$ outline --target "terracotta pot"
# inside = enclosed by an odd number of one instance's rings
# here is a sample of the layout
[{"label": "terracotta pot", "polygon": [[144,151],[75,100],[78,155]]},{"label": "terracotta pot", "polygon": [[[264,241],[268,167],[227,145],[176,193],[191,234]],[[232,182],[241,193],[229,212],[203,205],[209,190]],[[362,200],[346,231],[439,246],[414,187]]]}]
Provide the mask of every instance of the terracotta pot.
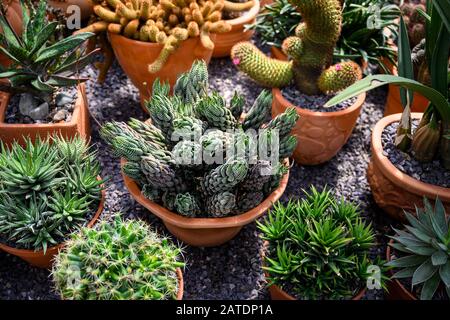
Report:
[{"label": "terracotta pot", "polygon": [[272,4],[274,1],[275,0],[260,0],[260,4],[261,8],[264,8],[264,6]]},{"label": "terracotta pot", "polygon": [[183,299],[184,289],[184,283],[183,276],[182,272],[180,268],[177,268],[176,271],[179,282],[178,286],[178,290],[176,300],[181,300]]},{"label": "terracotta pot", "polygon": [[[22,11],[20,3],[18,0],[2,0],[3,5],[7,6],[6,17],[16,34],[21,35],[23,27],[22,24]],[[12,61],[2,53],[0,53],[0,66],[8,66]]]},{"label": "terracotta pot", "polygon": [[252,24],[256,21],[256,16],[258,15],[260,8],[260,4],[259,0],[254,0],[254,4],[252,8],[241,16],[235,19],[225,20],[232,26],[232,30],[226,33],[217,34],[214,43],[215,45],[213,53],[213,57],[217,58],[222,57],[226,57],[230,55],[231,49],[236,43],[243,41],[247,41],[254,35],[254,30],[250,30],[244,31],[245,25]]},{"label": "terracotta pot", "polygon": [[[298,144],[293,156],[296,161],[303,165],[317,165],[328,161],[335,156],[347,141],[351,134],[358,118],[362,106],[365,100],[365,92],[357,97],[357,99],[353,105],[344,110],[333,112],[315,112],[296,106],[296,110],[300,118],[293,129],[292,134],[296,135],[298,139]],[[294,106],[290,102],[283,97],[279,88],[272,88],[273,95],[272,114],[273,118],[282,113],[289,107]]]},{"label": "terracotta pot", "polygon": [[[153,43],[133,40],[120,35],[109,33],[108,35],[116,57],[120,65],[131,81],[138,89],[140,93],[141,104],[150,97],[151,88],[155,79],[159,78],[163,81],[169,81],[170,85],[174,85],[179,74],[189,71],[194,61],[198,59],[203,59],[208,64],[212,54],[212,50],[208,50],[201,45],[200,38],[191,38],[181,43],[179,47],[174,53],[170,55],[164,67],[158,72],[154,74],[149,73],[148,67],[158,56],[164,45]],[[210,38],[214,41],[216,35],[212,34]]]},{"label": "terracotta pot", "polygon": [[[34,251],[34,250],[19,249],[0,243],[0,249],[10,254],[18,257],[32,265],[37,267],[50,269],[52,265],[52,261],[55,255],[61,250],[65,243],[63,243],[47,248],[45,255],[43,250]],[[95,214],[87,226],[92,227],[97,221],[101,213],[102,213],[106,197],[106,193],[103,189],[99,206]],[[97,179],[101,179],[100,177]]]},{"label": "terracotta pot", "polygon": [[53,7],[61,10],[68,15],[70,15],[74,13],[72,11],[68,12],[67,11],[69,7],[74,5],[79,7],[80,9],[81,16],[81,20],[84,20],[90,17],[90,16],[93,12],[93,5],[91,0],[62,0],[64,1],[58,0],[49,0],[48,3]]},{"label": "terracotta pot", "polygon": [[273,46],[271,46],[270,51],[271,56],[272,58],[284,61],[287,61],[288,59],[288,57],[283,52],[280,48]]},{"label": "terracotta pot", "polygon": [[[203,247],[210,247],[222,245],[236,236],[244,225],[247,225],[263,215],[282,195],[287,185],[289,174],[288,172],[282,179],[279,187],[274,191],[261,203],[258,206],[247,212],[239,215],[221,218],[188,218],[175,213],[156,203],[149,200],[142,195],[136,182],[122,172],[125,184],[133,198],[155,215],[162,219],[168,230],[176,237],[189,245]],[[122,167],[126,162],[123,158],[121,162]]]},{"label": "terracotta pot", "polygon": [[[368,166],[367,177],[374,198],[377,205],[394,218],[405,222],[403,211],[415,212],[415,206],[419,207],[423,207],[423,196],[434,200],[438,195],[446,209],[446,213],[450,213],[450,188],[445,188],[422,182],[404,173],[395,167],[383,153],[381,137],[384,128],[391,123],[399,121],[401,114],[395,114],[383,118],[376,124],[372,132],[371,144],[372,156]],[[412,113],[412,119],[420,119],[423,115],[420,113]]]},{"label": "terracotta pot", "polygon": [[6,112],[10,98],[10,93],[0,92],[0,139],[9,146],[15,140],[23,144],[24,138],[29,136],[33,141],[37,137],[45,138],[54,133],[58,133],[68,138],[71,138],[79,134],[86,139],[90,139],[90,127],[88,103],[84,84],[80,84],[78,87],[78,97],[73,111],[72,118],[70,122],[39,124],[10,124],[5,122],[5,118]]},{"label": "terracotta pot", "polygon": [[[387,299],[390,300],[417,300],[417,298],[409,291],[404,287],[398,279],[390,279],[387,285],[388,290],[387,295]],[[386,261],[391,261],[391,249],[390,245],[387,246],[386,255]],[[392,270],[388,270],[389,274],[392,277],[394,273]],[[390,244],[394,243],[392,239],[389,243]]]}]

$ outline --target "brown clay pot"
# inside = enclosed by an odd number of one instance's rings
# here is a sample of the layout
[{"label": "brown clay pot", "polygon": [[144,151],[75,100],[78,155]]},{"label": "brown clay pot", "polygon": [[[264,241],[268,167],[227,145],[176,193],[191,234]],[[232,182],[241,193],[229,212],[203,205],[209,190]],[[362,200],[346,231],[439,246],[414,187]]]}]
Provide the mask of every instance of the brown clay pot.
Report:
[{"label": "brown clay pot", "polygon": [[[388,286],[387,299],[390,300],[417,300],[417,298],[409,291],[404,287],[398,279],[390,279],[387,285]],[[387,246],[386,255],[386,261],[391,261],[391,249],[390,245]],[[395,273],[391,270],[388,271],[391,277]],[[394,243],[392,239],[389,243],[390,244]]]},{"label": "brown clay pot", "polygon": [[38,137],[44,138],[55,133],[58,133],[67,138],[71,138],[79,134],[86,139],[90,139],[90,128],[88,102],[85,90],[85,84],[80,84],[78,87],[78,96],[72,116],[71,122],[40,124],[10,124],[5,122],[5,118],[6,112],[10,98],[10,93],[0,92],[0,140],[10,146],[15,139],[20,143],[24,143],[24,137],[29,137],[33,140]]},{"label": "brown clay pot", "polygon": [[[293,156],[296,161],[303,165],[317,165],[328,161],[335,156],[347,141],[351,134],[358,118],[362,106],[365,100],[365,93],[361,93],[358,97],[354,104],[346,109],[334,112],[315,112],[296,106],[296,110],[300,117],[293,129],[291,133],[298,137],[298,144]],[[273,95],[272,114],[273,118],[282,113],[289,107],[293,106],[290,102],[283,97],[279,88],[272,88]]]},{"label": "brown clay pot", "polygon": [[[3,6],[7,6],[6,19],[8,20],[16,34],[21,35],[23,27],[22,24],[22,11],[20,3],[18,0],[2,0]],[[0,66],[8,66],[12,61],[2,53],[0,53]]]},{"label": "brown clay pot", "polygon": [[64,1],[58,0],[49,0],[48,2],[51,6],[55,8],[60,9],[65,13],[69,15],[73,13],[72,12],[68,13],[67,11],[68,7],[74,5],[79,7],[80,9],[81,16],[81,20],[84,20],[90,17],[90,16],[93,12],[93,5],[91,0],[62,0]]},{"label": "brown clay pot", "polygon": [[178,279],[178,290],[176,300],[181,300],[183,299],[184,289],[184,283],[183,276],[182,272],[180,268],[177,268],[176,271]]},{"label": "brown clay pot", "polygon": [[214,43],[215,45],[212,56],[215,58],[226,57],[230,55],[231,49],[233,46],[235,44],[242,41],[247,41],[254,35],[254,30],[250,30],[244,31],[245,25],[254,23],[259,12],[260,8],[260,4],[259,0],[254,0],[254,4],[252,8],[241,16],[235,19],[225,20],[233,27],[230,31],[226,33],[217,34]]},{"label": "brown clay pot", "polygon": [[[107,33],[117,59],[122,68],[132,82],[138,89],[140,93],[141,105],[149,98],[153,82],[158,78],[163,81],[169,81],[172,88],[180,74],[188,71],[195,60],[202,59],[208,64],[212,54],[212,50],[209,50],[202,46],[199,37],[194,38],[190,38],[182,42],[176,51],[170,55],[166,63],[159,72],[152,74],[148,71],[148,65],[152,63],[158,56],[163,47],[161,44],[139,41],[127,38],[121,35]],[[211,40],[215,41],[215,34],[211,34]]]},{"label": "brown clay pot", "polygon": [[[188,218],[175,213],[156,203],[149,200],[142,195],[136,182],[122,172],[125,184],[133,198],[155,215],[162,219],[168,230],[176,237],[189,245],[201,247],[210,247],[222,245],[237,235],[243,226],[250,223],[264,214],[282,195],[287,185],[289,172],[283,177],[278,188],[274,191],[261,203],[256,207],[245,213],[235,216],[220,218]],[[126,162],[123,158],[121,162],[122,167]]]},{"label": "brown clay pot", "polygon": [[[405,221],[404,210],[411,212],[415,212],[415,206],[419,207],[423,207],[423,197],[430,199],[435,199],[438,195],[446,209],[446,213],[450,213],[450,188],[445,188],[422,182],[404,173],[395,167],[383,153],[381,137],[384,128],[391,123],[399,121],[401,114],[395,114],[383,118],[376,124],[372,132],[371,145],[372,155],[367,172],[367,178],[374,198],[377,205],[395,219]],[[420,113],[412,113],[412,119],[420,119],[423,115]]]},{"label": "brown clay pot", "polygon": [[273,46],[271,46],[270,51],[271,56],[272,58],[284,61],[287,61],[288,59],[288,57],[283,52],[280,48]]},{"label": "brown clay pot", "polygon": [[264,6],[272,4],[274,1],[275,0],[260,0],[260,4],[261,8],[264,8]]},{"label": "brown clay pot", "polygon": [[[45,268],[49,269],[52,265],[52,261],[55,255],[61,250],[65,243],[63,243],[47,248],[45,255],[43,250],[34,251],[34,250],[19,249],[0,243],[0,249],[10,254],[18,257],[32,265],[41,268]],[[95,214],[91,220],[87,225],[88,227],[92,227],[97,221],[101,213],[102,213],[106,197],[106,193],[103,189],[99,206]],[[102,179],[99,176],[98,179]]]}]

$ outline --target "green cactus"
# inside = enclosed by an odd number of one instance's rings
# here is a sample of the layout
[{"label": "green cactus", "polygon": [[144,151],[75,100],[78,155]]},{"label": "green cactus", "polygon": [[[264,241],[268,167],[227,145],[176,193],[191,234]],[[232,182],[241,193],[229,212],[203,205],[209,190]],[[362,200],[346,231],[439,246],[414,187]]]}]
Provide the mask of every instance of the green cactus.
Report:
[{"label": "green cactus", "polygon": [[245,192],[240,195],[238,199],[238,206],[239,212],[246,212],[254,208],[260,204],[264,199],[264,193],[260,191],[253,191],[249,192]]},{"label": "green cactus", "polygon": [[182,74],[177,80],[174,87],[174,96],[179,96],[184,104],[194,104],[203,96],[207,94],[208,84],[208,73],[206,63],[202,60],[196,60],[192,66],[191,70],[187,72]]},{"label": "green cactus", "polygon": [[197,111],[208,123],[210,127],[217,128],[224,131],[235,128],[237,124],[237,122],[230,110],[226,108],[226,104],[224,98],[220,96],[216,91],[209,96],[204,96],[199,102],[197,106]]},{"label": "green cactus", "polygon": [[162,148],[166,148],[166,140],[161,130],[152,124],[143,122],[137,119],[133,118],[132,118],[128,121],[128,125],[142,136],[146,141],[156,143]]},{"label": "green cactus", "polygon": [[248,170],[248,164],[245,160],[239,159],[230,159],[224,164],[219,166],[211,171],[206,175],[204,180],[203,185],[205,192],[209,194],[213,194],[225,191],[230,191],[234,187],[244,180],[247,174]]},{"label": "green cactus", "polygon": [[272,167],[269,161],[262,160],[258,160],[256,164],[251,167],[245,180],[242,182],[241,187],[243,190],[252,191],[258,191],[262,190],[265,184],[270,180],[272,173]]},{"label": "green cactus", "polygon": [[161,161],[157,159],[152,156],[148,155],[149,156],[141,156],[141,168],[146,177],[148,182],[156,188],[164,190],[179,191],[184,191],[186,187],[183,181],[171,166],[170,164]]},{"label": "green cactus", "polygon": [[141,192],[144,197],[152,201],[157,202],[161,200],[161,192],[153,187],[153,186],[148,184],[144,184],[142,187],[142,191]]},{"label": "green cactus", "polygon": [[180,214],[187,217],[195,217],[200,213],[200,209],[198,203],[198,201],[192,194],[188,193],[179,193],[181,194],[177,194],[175,199],[174,206],[176,211]]},{"label": "green cactus", "polygon": [[239,94],[235,91],[233,96],[231,100],[230,101],[229,109],[237,121],[239,120],[241,116],[244,109],[245,103],[245,97]]},{"label": "green cactus", "polygon": [[263,123],[265,123],[266,119],[270,114],[272,103],[272,96],[271,92],[267,90],[263,90],[259,95],[255,101],[252,107],[245,118],[242,124],[243,129],[247,130],[251,128],[255,129],[259,129]]},{"label": "green cactus", "polygon": [[288,85],[293,78],[299,90],[310,95],[317,94],[321,92],[326,94],[334,93],[355,82],[361,77],[361,71],[357,65],[353,63],[344,62],[329,68],[332,59],[333,49],[340,35],[342,18],[341,9],[341,4],[339,0],[290,0],[291,4],[295,6],[302,15],[303,22],[296,27],[296,35],[285,39],[282,46],[283,52],[290,57],[293,61],[281,61],[267,57],[253,45],[247,42],[239,43],[232,48],[231,55],[234,64],[261,85],[271,87],[282,87]]},{"label": "green cactus", "polygon": [[294,136],[286,136],[280,140],[279,153],[279,159],[282,160],[290,156],[294,151],[297,145],[298,141],[296,137]]},{"label": "green cactus", "polygon": [[208,211],[208,215],[211,217],[224,217],[228,215],[234,211],[236,206],[236,198],[234,194],[230,192],[226,191],[221,193],[215,194],[208,198],[206,203],[206,207]]},{"label": "green cactus", "polygon": [[286,111],[270,121],[265,128],[270,129],[277,129],[279,134],[280,140],[289,134],[297,121],[300,118],[296,111],[294,107],[289,107]]},{"label": "green cactus", "polygon": [[143,181],[144,181],[145,177],[142,172],[141,169],[140,162],[128,161],[122,168],[123,173],[132,179],[138,182],[139,183]]},{"label": "green cactus", "polygon": [[162,131],[167,141],[171,141],[172,134],[173,130],[173,121],[176,117],[175,111],[173,107],[171,99],[164,95],[153,95],[151,99],[145,103],[145,106],[150,115],[153,124]]}]

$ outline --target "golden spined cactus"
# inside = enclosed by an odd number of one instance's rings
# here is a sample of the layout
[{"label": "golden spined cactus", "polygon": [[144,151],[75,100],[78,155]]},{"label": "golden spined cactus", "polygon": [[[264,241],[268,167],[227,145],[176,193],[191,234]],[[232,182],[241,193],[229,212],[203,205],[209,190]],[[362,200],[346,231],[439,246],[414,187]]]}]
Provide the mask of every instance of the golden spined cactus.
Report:
[{"label": "golden spined cactus", "polygon": [[245,2],[241,2],[243,3],[229,1],[225,0],[224,2],[224,6],[223,10],[225,11],[234,12],[239,12],[248,10],[252,8],[254,4],[254,0],[252,0]]}]

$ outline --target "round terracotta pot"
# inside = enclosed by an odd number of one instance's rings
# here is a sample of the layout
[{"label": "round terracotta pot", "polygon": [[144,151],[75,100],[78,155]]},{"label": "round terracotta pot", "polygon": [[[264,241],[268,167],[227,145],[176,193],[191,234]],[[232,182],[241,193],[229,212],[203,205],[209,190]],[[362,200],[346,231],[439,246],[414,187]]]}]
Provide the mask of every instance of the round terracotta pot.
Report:
[{"label": "round terracotta pot", "polygon": [[250,30],[244,31],[245,25],[252,24],[256,21],[256,16],[258,15],[260,8],[260,4],[259,0],[254,0],[254,4],[252,8],[241,16],[235,19],[225,20],[233,27],[230,31],[226,33],[217,34],[214,42],[215,46],[213,52],[213,57],[215,58],[226,57],[230,55],[231,49],[236,43],[243,41],[247,41],[254,35],[254,30]]},{"label": "round terracotta pot", "polygon": [[[274,191],[261,203],[258,206],[247,212],[239,215],[221,218],[188,218],[175,213],[156,203],[149,200],[143,196],[136,182],[127,176],[122,172],[125,184],[133,198],[155,215],[162,219],[168,230],[176,237],[189,245],[201,247],[210,247],[222,245],[236,236],[245,224],[247,225],[263,215],[282,195],[287,185],[289,172],[283,177],[278,188]],[[126,162],[123,158],[121,162],[122,167]]]},{"label": "round terracotta pot", "polygon": [[[393,279],[391,278],[387,284],[388,288],[387,297],[388,300],[417,300],[417,298],[409,291],[404,287],[398,279]],[[392,244],[394,240],[391,240],[388,245],[386,251],[386,261],[391,261],[391,249],[390,244]],[[391,270],[388,271],[391,277],[393,276],[394,272]]]},{"label": "round terracotta pot", "polygon": [[84,20],[90,17],[90,16],[93,12],[93,5],[91,0],[62,0],[64,1],[58,0],[48,0],[48,3],[53,7],[61,10],[68,15],[70,15],[74,13],[72,12],[67,12],[69,6],[78,6],[80,9],[81,16],[81,20]]},{"label": "round terracotta pot", "polygon": [[78,86],[78,95],[72,115],[71,121],[67,122],[56,123],[36,124],[11,124],[5,122],[5,117],[11,95],[8,93],[0,92],[0,140],[4,142],[7,145],[11,145],[13,141],[17,141],[22,144],[24,143],[24,137],[29,137],[34,141],[38,136],[45,139],[48,136],[56,133],[68,138],[72,138],[77,135],[82,135],[87,141],[90,137],[90,125],[88,103],[84,82]]},{"label": "round terracotta pot", "polygon": [[176,300],[181,300],[183,299],[184,289],[184,283],[183,276],[182,272],[180,268],[177,268],[176,271],[178,279],[178,290]]},{"label": "round terracotta pot", "polygon": [[[372,154],[370,162],[368,166],[367,177],[373,196],[377,205],[395,219],[405,221],[404,210],[411,212],[415,212],[415,207],[423,207],[423,197],[430,199],[435,199],[438,195],[446,209],[446,213],[450,213],[450,188],[445,188],[422,182],[404,173],[395,167],[383,153],[381,137],[383,131],[385,127],[392,123],[400,120],[401,114],[395,114],[383,118],[376,124],[372,132],[371,145]],[[421,119],[422,113],[412,113],[412,119]]]},{"label": "round terracotta pot", "polygon": [[[0,243],[0,249],[10,254],[18,257],[32,265],[37,267],[50,269],[52,265],[52,261],[55,255],[61,250],[65,243],[63,243],[47,248],[45,255],[43,250],[34,251],[34,250],[19,249]],[[95,214],[87,226],[92,227],[97,221],[99,217],[103,210],[106,197],[106,193],[103,189],[99,206]],[[97,179],[101,179],[100,177]]]},{"label": "round terracotta pot", "polygon": [[[334,112],[315,112],[296,106],[296,110],[300,117],[293,129],[291,133],[298,137],[298,144],[293,155],[295,161],[303,165],[317,165],[328,161],[335,156],[347,141],[351,134],[358,118],[362,106],[365,100],[366,95],[364,93],[359,95],[354,104],[346,109]],[[272,119],[293,105],[283,97],[279,88],[273,88]]]},{"label": "round terracotta pot", "polygon": [[[107,33],[117,59],[122,68],[132,82],[138,89],[140,93],[141,106],[150,96],[152,85],[156,78],[160,78],[163,81],[169,81],[171,88],[175,83],[178,76],[182,73],[189,71],[194,61],[198,59],[202,59],[207,63],[209,63],[213,50],[209,50],[202,46],[199,37],[195,38],[190,38],[182,42],[179,47],[174,53],[170,55],[165,65],[159,72],[152,74],[148,71],[148,65],[152,63],[158,56],[163,47],[161,44],[139,41],[127,38],[121,35]],[[215,34],[211,34],[211,39],[215,40]]]},{"label": "round terracotta pot", "polygon": [[[19,35],[22,33],[23,26],[22,25],[22,11],[20,3],[18,0],[2,0],[3,5],[7,7],[6,18],[15,32]],[[0,66],[8,66],[12,61],[2,53],[0,53]],[[0,33],[2,33],[1,28],[0,29]]]}]

